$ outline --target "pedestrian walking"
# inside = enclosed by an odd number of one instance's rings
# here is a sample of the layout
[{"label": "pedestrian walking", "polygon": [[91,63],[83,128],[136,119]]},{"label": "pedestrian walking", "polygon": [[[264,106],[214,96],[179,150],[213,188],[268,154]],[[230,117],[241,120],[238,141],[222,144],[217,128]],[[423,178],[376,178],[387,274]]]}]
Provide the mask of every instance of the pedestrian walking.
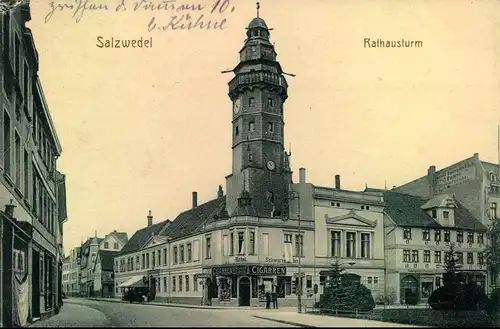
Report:
[{"label": "pedestrian walking", "polygon": [[265,293],[266,303],[266,309],[270,309],[271,297],[270,293],[268,292]]},{"label": "pedestrian walking", "polygon": [[273,309],[278,309],[278,296],[276,291],[273,291],[271,295],[273,304]]}]

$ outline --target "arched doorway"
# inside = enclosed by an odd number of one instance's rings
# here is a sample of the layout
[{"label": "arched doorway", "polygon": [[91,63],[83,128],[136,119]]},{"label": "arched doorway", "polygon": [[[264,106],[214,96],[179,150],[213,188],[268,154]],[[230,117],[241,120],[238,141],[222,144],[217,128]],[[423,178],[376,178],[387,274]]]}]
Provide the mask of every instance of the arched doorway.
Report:
[{"label": "arched doorway", "polygon": [[401,293],[400,295],[403,303],[403,300],[405,304],[413,304],[411,305],[417,304],[419,299],[418,290],[418,281],[415,277],[411,275],[406,275],[401,281]]},{"label": "arched doorway", "polygon": [[250,284],[250,279],[247,277],[241,277],[239,281],[239,295],[238,293],[239,299],[239,306],[250,306],[251,289]]}]

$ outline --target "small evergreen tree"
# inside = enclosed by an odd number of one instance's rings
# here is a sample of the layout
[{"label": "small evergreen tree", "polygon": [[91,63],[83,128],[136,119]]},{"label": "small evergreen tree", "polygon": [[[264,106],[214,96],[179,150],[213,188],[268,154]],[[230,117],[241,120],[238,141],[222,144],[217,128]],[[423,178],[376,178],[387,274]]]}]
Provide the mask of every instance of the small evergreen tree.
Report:
[{"label": "small evergreen tree", "polygon": [[320,300],[317,306],[321,309],[326,310],[351,311],[359,310],[360,311],[370,311],[376,306],[370,290],[359,282],[351,280],[347,277],[341,265],[337,259],[332,266],[326,273],[327,279],[323,294],[320,296]]},{"label": "small evergreen tree", "polygon": [[463,266],[458,263],[458,259],[455,250],[455,243],[450,243],[447,257],[445,257],[444,264],[445,273],[443,275],[443,281],[444,285],[456,284],[460,283],[460,276],[459,269]]},{"label": "small evergreen tree", "polygon": [[492,278],[497,278],[498,274],[500,270],[500,219],[494,219],[488,229],[489,244],[485,249],[485,257],[486,265],[489,271]]}]

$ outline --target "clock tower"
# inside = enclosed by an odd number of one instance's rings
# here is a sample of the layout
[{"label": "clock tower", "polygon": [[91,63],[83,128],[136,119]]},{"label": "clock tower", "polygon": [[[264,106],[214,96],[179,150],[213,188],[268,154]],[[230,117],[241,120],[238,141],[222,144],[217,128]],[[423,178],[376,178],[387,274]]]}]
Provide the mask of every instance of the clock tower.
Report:
[{"label": "clock tower", "polygon": [[290,169],[289,154],[284,151],[284,130],[283,107],[287,97],[287,83],[280,65],[276,58],[276,53],[270,41],[270,30],[257,11],[257,16],[249,23],[246,34],[247,38],[240,52],[240,63],[232,70],[236,75],[229,83],[229,96],[232,102],[232,174],[226,177],[227,181],[227,210],[230,216],[242,216],[279,217],[288,210],[287,196],[292,173]]}]

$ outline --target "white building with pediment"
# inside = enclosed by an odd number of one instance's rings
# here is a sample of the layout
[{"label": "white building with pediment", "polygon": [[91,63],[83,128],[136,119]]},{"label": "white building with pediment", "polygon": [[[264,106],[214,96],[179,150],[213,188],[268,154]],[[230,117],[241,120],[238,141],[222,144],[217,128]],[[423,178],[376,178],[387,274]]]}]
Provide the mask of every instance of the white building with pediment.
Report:
[{"label": "white building with pediment", "polygon": [[[335,187],[320,187],[306,182],[306,170],[302,167],[299,174],[300,178],[298,184],[292,184],[292,189],[300,194],[300,209],[301,217],[314,219],[314,259],[312,267],[307,263],[305,271],[313,273],[312,285],[318,284],[319,288],[316,300],[322,292],[326,278],[326,272],[331,269],[337,259],[347,274],[352,278],[361,282],[371,290],[374,298],[384,294],[384,271],[385,267],[384,254],[384,234],[383,215],[384,209],[383,194],[379,192],[363,192],[344,190],[340,188],[340,175],[335,176]],[[291,203],[291,213],[298,211],[297,201]]]}]

